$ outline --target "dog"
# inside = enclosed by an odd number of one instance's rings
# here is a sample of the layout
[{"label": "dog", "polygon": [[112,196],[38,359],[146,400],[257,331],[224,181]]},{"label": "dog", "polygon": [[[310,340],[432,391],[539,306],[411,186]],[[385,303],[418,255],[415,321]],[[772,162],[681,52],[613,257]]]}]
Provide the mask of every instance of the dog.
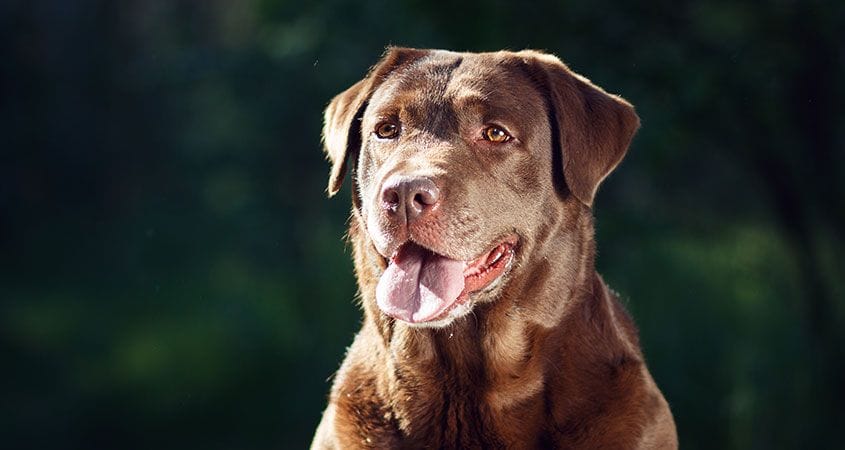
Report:
[{"label": "dog", "polygon": [[328,404],[311,444],[313,449],[390,448],[543,448],[628,449],[677,448],[677,436],[670,408],[646,367],[633,321],[594,268],[595,249],[592,207],[598,185],[620,163],[640,123],[633,107],[620,97],[609,94],[563,64],[557,57],[537,51],[470,53],[390,47],[365,78],[334,98],[325,110],[323,140],[331,168],[327,192],[331,197],[341,189],[346,172],[351,172],[352,206],[348,237],[352,247],[364,321],[335,377]]}]

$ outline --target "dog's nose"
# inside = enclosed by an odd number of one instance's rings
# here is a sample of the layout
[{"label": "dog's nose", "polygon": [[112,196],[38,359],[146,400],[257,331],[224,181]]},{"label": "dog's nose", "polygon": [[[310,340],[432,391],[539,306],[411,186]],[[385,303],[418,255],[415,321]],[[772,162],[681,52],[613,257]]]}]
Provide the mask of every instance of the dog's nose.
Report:
[{"label": "dog's nose", "polygon": [[417,177],[395,176],[390,178],[384,183],[381,195],[382,207],[388,214],[397,216],[404,215],[408,223],[426,214],[436,206],[440,198],[440,192],[435,183],[427,177]]}]

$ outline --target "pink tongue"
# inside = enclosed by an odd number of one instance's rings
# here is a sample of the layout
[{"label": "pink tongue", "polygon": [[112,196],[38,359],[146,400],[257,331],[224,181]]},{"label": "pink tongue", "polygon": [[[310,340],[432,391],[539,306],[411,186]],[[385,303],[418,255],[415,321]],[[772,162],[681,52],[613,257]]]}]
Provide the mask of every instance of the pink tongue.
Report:
[{"label": "pink tongue", "polygon": [[393,260],[380,278],[376,291],[377,303],[384,313],[398,319],[412,323],[428,321],[435,318],[455,302],[464,288],[464,278],[465,262],[451,259],[430,252],[414,244],[405,244]]}]

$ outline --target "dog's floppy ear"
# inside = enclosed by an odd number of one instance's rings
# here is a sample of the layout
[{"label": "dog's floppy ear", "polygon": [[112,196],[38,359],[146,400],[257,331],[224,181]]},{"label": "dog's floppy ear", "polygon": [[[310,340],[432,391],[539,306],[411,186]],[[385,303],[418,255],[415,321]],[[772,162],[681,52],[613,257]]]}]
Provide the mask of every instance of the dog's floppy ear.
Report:
[{"label": "dog's floppy ear", "polygon": [[551,116],[556,122],[557,136],[553,136],[561,146],[564,177],[570,192],[585,205],[592,206],[598,186],[622,160],[640,123],[632,105],[620,97],[609,94],[583,77],[573,72],[557,58],[551,55],[529,51],[543,72],[551,103]]},{"label": "dog's floppy ear", "polygon": [[323,140],[324,150],[332,165],[327,191],[329,197],[335,195],[341,188],[345,174],[348,168],[348,161],[351,154],[357,154],[361,144],[361,136],[360,121],[369,99],[374,91],[385,79],[389,74],[397,68],[424,55],[426,51],[406,48],[389,47],[385,52],[381,60],[374,66],[370,70],[365,78],[332,99],[324,113]]}]

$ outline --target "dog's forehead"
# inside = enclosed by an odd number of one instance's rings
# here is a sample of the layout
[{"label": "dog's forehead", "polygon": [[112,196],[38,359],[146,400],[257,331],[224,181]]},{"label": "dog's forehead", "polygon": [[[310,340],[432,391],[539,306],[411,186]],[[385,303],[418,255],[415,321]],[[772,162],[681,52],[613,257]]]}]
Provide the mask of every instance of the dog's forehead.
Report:
[{"label": "dog's forehead", "polygon": [[427,55],[388,75],[384,82],[372,97],[371,104],[379,106],[415,107],[424,109],[445,103],[460,104],[471,102],[498,104],[518,103],[525,100],[525,96],[533,93],[528,79],[524,72],[520,70],[521,59],[507,53],[459,53],[443,51],[432,51]]}]

